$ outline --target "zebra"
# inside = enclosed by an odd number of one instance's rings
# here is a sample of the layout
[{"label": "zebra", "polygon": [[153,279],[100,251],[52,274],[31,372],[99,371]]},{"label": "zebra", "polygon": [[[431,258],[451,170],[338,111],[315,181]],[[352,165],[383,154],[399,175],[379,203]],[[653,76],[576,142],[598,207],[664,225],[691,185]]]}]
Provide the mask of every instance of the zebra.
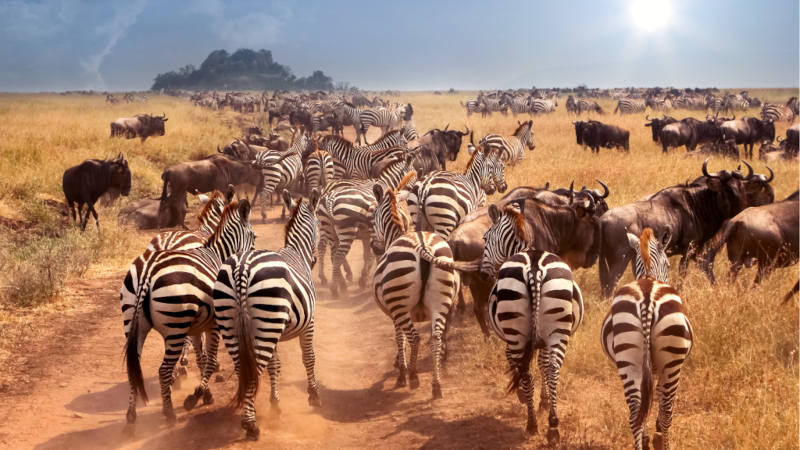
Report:
[{"label": "zebra", "polygon": [[724,100],[722,97],[718,97],[710,94],[706,96],[706,105],[707,109],[710,109],[712,113],[717,114],[722,111],[723,107]]},{"label": "zebra", "polygon": [[645,101],[646,107],[650,107],[652,111],[668,111],[672,108],[672,104],[671,100],[667,99],[660,99],[653,97],[648,97]]},{"label": "zebra", "polygon": [[311,267],[314,261],[318,234],[318,223],[314,214],[319,198],[318,190],[312,190],[309,199],[295,202],[288,191],[283,190],[284,205],[292,212],[285,228],[285,246],[278,251],[260,250],[249,250],[231,255],[223,264],[214,284],[213,299],[214,312],[222,338],[238,373],[238,388],[234,402],[237,407],[243,405],[242,424],[248,439],[257,440],[259,435],[254,406],[260,375],[267,367],[271,383],[270,402],[276,408],[279,400],[278,383],[280,364],[276,348],[279,340],[284,341],[298,337],[307,374],[308,404],[318,407],[322,405],[315,373],[315,357],[313,348],[315,289],[311,274]]},{"label": "zebra", "polygon": [[614,111],[615,115],[619,111],[620,115],[625,114],[640,113],[645,112],[646,106],[645,100],[641,99],[623,98],[619,99],[616,107]]},{"label": "zebra", "polygon": [[231,203],[226,206],[214,231],[204,242],[202,247],[185,250],[168,250],[155,252],[148,262],[137,275],[135,282],[136,296],[133,305],[123,305],[123,321],[126,338],[125,354],[130,390],[127,423],[132,426],[136,420],[136,400],[139,395],[147,402],[140,358],[145,339],[152,327],[164,337],[165,354],[159,372],[162,401],[162,410],[169,423],[175,423],[176,419],[171,398],[171,386],[174,375],[174,366],[181,355],[185,337],[207,333],[206,351],[200,385],[195,390],[184,402],[184,408],[191,410],[202,395],[205,405],[214,401],[207,382],[216,366],[216,355],[219,338],[212,309],[212,293],[218,270],[223,261],[233,253],[253,248],[255,234],[249,222],[250,203],[246,200]]},{"label": "zebra", "polygon": [[505,102],[503,98],[499,98],[483,97],[482,101],[483,105],[483,108],[481,108],[481,113],[484,118],[489,114],[493,112],[500,112],[503,116],[507,115],[508,106]]},{"label": "zebra", "polygon": [[361,108],[357,108],[351,103],[342,101],[335,104],[336,109],[340,112],[343,118],[343,125],[352,125],[354,128],[356,136],[356,141],[361,145],[363,135],[361,122],[360,120],[361,114],[366,110]]},{"label": "zebra", "polygon": [[512,136],[505,136],[497,134],[489,134],[483,137],[479,142],[479,146],[487,149],[496,150],[503,161],[511,165],[514,165],[525,157],[524,145],[531,151],[535,149],[534,134],[532,130],[532,120],[524,122],[518,122],[519,126],[515,131]]},{"label": "zebra", "polygon": [[530,372],[530,364],[538,348],[537,361],[541,376],[540,409],[549,408],[549,426],[547,437],[551,444],[559,440],[557,408],[557,388],[559,372],[564,360],[567,344],[582,321],[584,313],[583,297],[568,265],[558,256],[549,252],[533,249],[533,233],[524,216],[524,200],[507,205],[503,210],[494,205],[489,206],[489,214],[493,223],[484,235],[485,246],[479,270],[486,278],[497,278],[489,296],[489,316],[494,331],[506,344],[506,355],[512,374],[508,392],[516,390],[520,400],[527,405],[527,433],[537,434],[537,425],[533,404],[533,381]]},{"label": "zebra", "polygon": [[418,225],[417,229],[429,229],[446,239],[467,214],[485,205],[487,194],[492,195],[495,191],[504,192],[507,187],[504,170],[505,165],[495,152],[490,150],[474,151],[464,174],[444,171],[434,171],[425,179],[417,184],[406,199],[413,218]]},{"label": "zebra", "polygon": [[512,113],[515,117],[519,114],[524,113],[532,113],[531,107],[530,98],[522,97],[512,97],[508,102],[508,106]]},{"label": "zebra", "polygon": [[410,155],[394,160],[383,168],[377,179],[355,180],[338,180],[330,183],[322,195],[322,200],[316,211],[321,223],[321,240],[319,248],[319,272],[322,285],[328,284],[324,274],[324,258],[326,246],[331,246],[332,279],[331,290],[333,295],[337,296],[339,287],[347,289],[342,272],[343,267],[349,281],[353,276],[346,258],[354,240],[359,236],[362,240],[365,253],[360,285],[365,285],[371,265],[369,247],[369,231],[372,227],[370,208],[376,202],[371,190],[373,185],[395,186],[412,168]]},{"label": "zebra", "polygon": [[460,101],[460,105],[465,108],[467,117],[472,116],[470,115],[481,111],[481,101],[474,99],[468,99],[465,103]]},{"label": "zebra", "polygon": [[648,439],[644,430],[652,398],[654,372],[658,377],[657,394],[659,398],[659,410],[653,442],[655,449],[667,449],[669,445],[668,434],[672,419],[674,398],[678,388],[681,367],[691,350],[693,339],[693,329],[683,310],[681,299],[676,290],[667,283],[669,263],[665,250],[669,246],[670,234],[667,230],[659,240],[654,235],[652,229],[646,228],[639,237],[628,232],[627,238],[635,253],[634,273],[637,280],[618,289],[612,301],[611,309],[604,319],[601,334],[603,348],[606,354],[616,366],[623,383],[624,392],[630,412],[629,421],[636,449],[648,448]]},{"label": "zebra", "polygon": [[569,95],[566,101],[566,102],[565,106],[568,114],[579,114],[579,109],[578,111],[577,103],[573,95]]},{"label": "zebra", "polygon": [[551,98],[547,99],[534,99],[530,101],[530,113],[535,115],[545,113],[550,113],[554,112],[558,104],[557,95],[554,94]]},{"label": "zebra", "polygon": [[419,140],[419,136],[418,131],[415,124],[412,119],[404,121],[403,127],[401,128],[402,134],[404,138],[407,142]]},{"label": "zebra", "polygon": [[791,107],[791,106],[776,104],[766,104],[762,106],[760,115],[763,120],[772,120],[773,122],[784,121],[790,122],[794,120],[795,114]]},{"label": "zebra", "polygon": [[[272,193],[283,189],[295,183],[302,171],[302,152],[307,148],[309,140],[305,132],[301,131],[300,136],[295,139],[290,148],[283,152],[272,150],[267,150],[257,153],[252,165],[261,169],[263,178],[262,186],[261,214],[262,220],[266,220],[266,198],[272,198]],[[283,218],[285,213],[282,209],[281,217]]]},{"label": "zebra", "polygon": [[365,143],[368,144],[366,140],[366,134],[370,126],[380,127],[383,135],[394,129],[398,128],[403,121],[411,120],[412,109],[410,104],[397,106],[393,109],[382,108],[374,109],[367,109],[360,114],[361,132],[364,137]]},{"label": "zebra", "polygon": [[308,196],[312,190],[316,189],[321,192],[334,177],[334,161],[332,155],[328,152],[324,150],[317,150],[310,154],[305,163],[303,169],[305,185],[305,191]]},{"label": "zebra", "polygon": [[[392,319],[395,330],[395,340],[398,352],[394,363],[399,372],[395,387],[406,387],[406,374],[410,388],[415,389],[419,386],[416,364],[420,337],[413,321],[430,320],[432,325],[432,337],[431,341],[433,360],[432,394],[434,399],[442,398],[440,368],[443,357],[447,322],[451,311],[454,298],[460,287],[460,282],[457,270],[472,271],[476,269],[474,264],[453,261],[452,251],[446,241],[434,233],[418,231],[414,233],[409,213],[395,195],[417,174],[412,171],[402,179],[398,186],[385,189],[381,183],[373,186],[373,194],[377,202],[374,211],[374,230],[373,251],[381,255],[373,276],[373,291],[376,302],[381,310]],[[406,362],[405,351],[406,340],[410,348],[410,359]]]},{"label": "zebra", "polygon": [[338,136],[328,135],[318,139],[319,148],[328,152],[334,157],[335,178],[352,178],[365,179],[370,178],[374,167],[379,163],[405,153],[405,146],[407,142],[401,130],[396,130],[386,134],[377,140],[371,145],[364,147],[358,147],[348,140]]},{"label": "zebra", "polygon": [[584,112],[595,112],[599,114],[604,114],[604,111],[596,101],[590,101],[582,98],[578,100],[576,107],[578,115]]}]

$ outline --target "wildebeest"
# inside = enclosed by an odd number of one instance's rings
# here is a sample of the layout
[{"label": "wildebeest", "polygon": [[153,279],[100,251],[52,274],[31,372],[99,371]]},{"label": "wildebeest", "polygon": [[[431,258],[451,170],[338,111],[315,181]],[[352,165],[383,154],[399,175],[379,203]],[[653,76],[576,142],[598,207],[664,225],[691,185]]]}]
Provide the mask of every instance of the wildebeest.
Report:
[{"label": "wildebeest", "polygon": [[661,119],[657,118],[650,119],[648,114],[645,119],[649,121],[644,125],[647,127],[651,127],[652,137],[653,142],[659,142],[661,130],[668,124],[677,122],[677,120],[673,117],[665,115]]},{"label": "wildebeest", "polygon": [[469,129],[465,127],[465,131],[449,130],[445,127],[444,131],[436,128],[425,133],[420,140],[420,147],[426,147],[432,151],[438,161],[441,170],[446,170],[446,160],[448,159],[452,162],[456,160],[462,144],[462,140],[464,136],[472,133]]},{"label": "wildebeest", "polygon": [[800,124],[795,124],[787,129],[786,134],[786,140],[785,149],[788,153],[792,153],[796,156],[798,153],[798,149],[800,146]]},{"label": "wildebeest", "polygon": [[725,119],[720,119],[710,118],[704,121],[690,117],[663,126],[659,135],[659,141],[662,145],[662,152],[666,153],[668,149],[683,146],[689,151],[695,150],[698,144],[705,143],[713,143],[719,141],[721,136],[720,132],[719,125]]},{"label": "wildebeest", "polygon": [[600,218],[602,239],[600,252],[599,273],[603,296],[609,297],[633,254],[627,242],[626,233],[640,234],[644,228],[652,228],[658,236],[669,230],[672,236],[669,246],[666,250],[668,255],[681,255],[680,270],[685,273],[689,259],[695,257],[695,252],[717,233],[724,221],[733,217],[749,205],[744,181],[755,176],[751,173],[746,176],[736,171],[731,172],[726,170],[713,173],[707,171],[708,158],[701,167],[706,182],[687,185],[680,185],[669,187],[639,201],[612,209]]},{"label": "wildebeest", "polygon": [[158,116],[140,114],[130,118],[119,118],[110,124],[111,133],[110,137],[124,137],[128,139],[139,137],[143,143],[149,136],[163,136],[165,133],[165,123],[168,119],[165,114]]},{"label": "wildebeest", "polygon": [[[127,161],[121,152],[114,160],[107,160],[89,159],[78,165],[70,168],[63,173],[62,186],[73,221],[76,221],[75,205],[77,204],[77,214],[80,219],[81,231],[85,230],[90,211],[95,219],[97,227],[99,228],[99,220],[94,205],[100,196],[110,189],[118,190],[124,197],[129,194],[131,186],[131,174]],[[88,206],[84,217],[81,210],[84,204]]]},{"label": "wildebeest", "polygon": [[775,140],[775,126],[773,121],[769,119],[765,120],[752,117],[743,117],[737,120],[724,121],[721,125],[721,137],[723,141],[735,143],[737,145],[742,144],[749,160],[753,158],[753,148],[755,143],[768,139],[770,142]]},{"label": "wildebeest", "polygon": [[601,146],[607,148],[615,147],[624,149],[627,153],[629,150],[629,142],[630,132],[614,125],[608,125],[598,121],[591,120],[585,121],[573,122],[576,133],[576,140],[579,145],[587,146],[591,148],[593,153],[598,153]]},{"label": "wildebeest", "polygon": [[782,201],[761,206],[747,208],[727,222],[707,246],[700,258],[701,267],[712,283],[716,283],[713,268],[716,253],[726,244],[728,257],[731,264],[729,271],[729,280],[734,282],[742,265],[750,267],[757,262],[758,268],[754,283],[757,284],[769,274],[773,268],[790,266],[798,262],[798,253],[800,226],[800,202],[798,202],[798,190]]}]

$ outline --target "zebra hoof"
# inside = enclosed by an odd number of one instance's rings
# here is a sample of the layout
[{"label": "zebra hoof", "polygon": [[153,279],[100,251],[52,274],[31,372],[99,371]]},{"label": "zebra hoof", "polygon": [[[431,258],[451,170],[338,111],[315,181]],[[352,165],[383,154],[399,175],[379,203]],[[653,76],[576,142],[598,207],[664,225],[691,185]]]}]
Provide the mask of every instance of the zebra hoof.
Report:
[{"label": "zebra hoof", "polygon": [[659,432],[655,432],[652,440],[653,446],[655,450],[662,450],[667,447],[665,445],[665,440],[663,434]]},{"label": "zebra hoof", "polygon": [[441,386],[438,384],[433,384],[432,389],[432,393],[434,401],[435,400],[442,399],[443,397]]},{"label": "zebra hoof", "polygon": [[529,419],[527,423],[526,430],[527,433],[531,435],[536,435],[538,432],[538,428],[535,419]]},{"label": "zebra hoof", "polygon": [[189,362],[187,357],[183,357],[182,359],[181,357],[180,364],[182,366],[187,366]]},{"label": "zebra hoof", "polygon": [[221,374],[217,374],[214,381],[217,383],[224,382],[225,380],[224,376]]},{"label": "zebra hoof", "polygon": [[131,409],[130,408],[127,412],[126,416],[127,424],[131,425],[135,424],[137,418],[137,414],[135,410]]},{"label": "zebra hoof", "polygon": [[208,405],[213,404],[214,401],[213,396],[210,390],[206,390],[203,394],[203,403],[204,405]]},{"label": "zebra hoof", "polygon": [[399,388],[407,386],[406,385],[406,378],[404,373],[401,373],[398,377],[395,386],[395,388]]},{"label": "zebra hoof", "polygon": [[241,426],[246,432],[246,440],[257,441],[259,438],[260,431],[255,422],[248,422],[242,421]]},{"label": "zebra hoof", "polygon": [[197,396],[193,394],[188,395],[185,400],[183,405],[186,410],[189,411],[193,409],[196,405],[198,401],[198,396]]},{"label": "zebra hoof", "polygon": [[180,376],[187,376],[188,374],[187,368],[183,366],[179,366],[177,370],[177,374]]},{"label": "zebra hoof", "polygon": [[308,402],[310,406],[315,407],[321,407],[322,403],[318,392],[314,391],[310,392],[309,393]]},{"label": "zebra hoof", "polygon": [[553,445],[559,442],[560,438],[560,436],[559,432],[557,428],[549,428],[546,435],[547,440],[549,445]]},{"label": "zebra hoof", "polygon": [[419,380],[418,375],[415,373],[409,375],[409,385],[410,389],[417,389],[419,386]]}]

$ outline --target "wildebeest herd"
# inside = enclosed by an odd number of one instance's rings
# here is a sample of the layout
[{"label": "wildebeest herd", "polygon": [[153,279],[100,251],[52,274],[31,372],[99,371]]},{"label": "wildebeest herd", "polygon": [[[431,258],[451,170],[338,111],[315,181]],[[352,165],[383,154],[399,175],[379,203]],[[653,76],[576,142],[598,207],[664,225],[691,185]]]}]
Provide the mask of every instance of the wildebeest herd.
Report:
[{"label": "wildebeest herd", "polygon": [[[323,92],[301,94],[284,92],[266,96],[193,92],[191,100],[199,106],[265,112],[279,123],[267,135],[254,126],[207,158],[165,167],[157,221],[160,226],[184,225],[187,193],[211,193],[198,215],[199,229],[161,232],[131,265],[120,290],[130,391],[127,423],[136,423],[136,398],[146,399],[140,357],[145,338],[152,328],[164,337],[165,353],[159,373],[163,411],[169,422],[176,421],[170,390],[189,342],[202,369],[200,386],[183,402],[186,410],[213,400],[208,381],[217,368],[217,347],[221,338],[232,356],[239,382],[235,403],[242,407],[242,425],[249,439],[258,439],[254,400],[262,371],[270,373],[272,405],[278,404],[277,342],[297,337],[301,345],[310,405],[322,404],[314,366],[314,304],[318,291],[310,271],[319,262],[321,283],[337,294],[353,276],[346,257],[355,239],[365,242],[361,286],[371,283],[377,305],[392,321],[395,329],[397,386],[419,387],[416,360],[420,338],[415,322],[431,321],[433,363],[432,398],[442,397],[440,365],[447,352],[447,323],[466,286],[471,292],[476,320],[486,335],[490,328],[506,343],[512,388],[527,407],[527,431],[537,432],[530,365],[535,355],[541,375],[542,405],[549,410],[547,441],[558,442],[557,384],[569,340],[580,325],[584,310],[583,295],[571,271],[598,265],[603,297],[612,298],[601,336],[605,352],[618,368],[630,414],[635,449],[646,448],[651,440],[644,429],[655,382],[659,408],[653,446],[666,449],[681,367],[692,347],[694,333],[682,306],[678,285],[668,283],[669,255],[681,255],[680,274],[696,258],[713,283],[714,256],[727,244],[731,279],[742,266],[758,265],[757,284],[772,270],[798,261],[798,193],[774,203],[773,170],[757,174],[751,164],[712,172],[707,158],[698,168],[696,180],[663,188],[630,204],[609,209],[606,201],[613,189],[600,180],[597,188],[515,186],[507,192],[506,172],[535,149],[533,120],[519,121],[513,135],[488,134],[476,141],[472,130],[433,129],[419,137],[413,122],[413,106],[360,97],[348,100]],[[750,159],[754,143],[775,141],[774,117],[764,108],[762,118],[717,116],[758,101],[742,95],[718,99],[710,93],[654,91],[617,96],[619,113],[676,108],[699,109],[694,99],[715,113],[704,119],[647,118],[653,137],[664,149],[708,145],[737,158],[736,144],[748,146]],[[71,209],[75,202],[83,229],[98,197],[109,189],[130,192],[131,169],[121,154],[111,161],[89,160],[64,172],[64,191]],[[558,105],[558,91],[489,92],[465,103],[468,112],[546,113]],[[278,193],[288,214],[284,247],[276,251],[256,250],[250,208],[271,198]],[[574,122],[577,143],[598,152],[600,147],[630,150],[629,130],[588,119]],[[166,116],[140,116],[111,123],[111,136],[142,137],[163,134]],[[565,102],[570,112],[604,114],[602,107],[580,95]],[[788,130],[777,151],[797,158],[797,124]],[[447,161],[456,161],[465,136],[470,158],[464,173],[446,170]],[[617,289],[616,283],[630,262],[636,280]],[[234,190],[247,185],[256,189],[252,199],[235,200]],[[371,125],[384,133],[371,144],[359,145]],[[359,143],[341,137],[343,126],[353,126]],[[331,282],[324,275],[324,255],[330,248]],[[487,207],[487,196],[497,192],[506,195]],[[291,137],[277,134],[284,120]],[[785,106],[796,110],[796,99]]]}]

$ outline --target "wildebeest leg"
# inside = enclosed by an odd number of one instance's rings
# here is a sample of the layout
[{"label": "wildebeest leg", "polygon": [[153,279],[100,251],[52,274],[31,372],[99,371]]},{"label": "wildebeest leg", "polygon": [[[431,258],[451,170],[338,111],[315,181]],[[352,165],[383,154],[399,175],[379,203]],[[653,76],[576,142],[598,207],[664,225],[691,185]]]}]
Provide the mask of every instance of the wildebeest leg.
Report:
[{"label": "wildebeest leg", "polygon": [[[98,214],[94,208],[94,204],[89,204],[89,212],[90,210],[95,220],[97,228],[99,229],[99,221]],[[88,211],[87,213],[87,222],[88,220]],[[85,224],[84,227],[85,229]]]},{"label": "wildebeest leg", "polygon": [[71,217],[73,221],[73,226],[76,222],[76,218],[75,205],[73,201],[68,200],[68,206],[70,210]]},{"label": "wildebeest leg", "polygon": [[769,261],[762,262],[759,258],[757,272],[754,281],[754,287],[758,286],[761,282],[765,278],[769,277],[770,273],[771,273],[772,267]]},{"label": "wildebeest leg", "polygon": [[[91,212],[91,210],[89,205],[87,202],[87,206],[85,215],[82,215],[81,220],[81,231],[85,231],[85,229],[87,225],[89,216]],[[79,208],[79,214],[82,208],[82,205],[80,205]]]},{"label": "wildebeest leg", "polygon": [[473,310],[477,321],[485,337],[489,337],[489,330],[487,326],[488,306],[488,298],[493,282],[486,280],[475,280],[470,286],[470,291],[473,301]]}]

